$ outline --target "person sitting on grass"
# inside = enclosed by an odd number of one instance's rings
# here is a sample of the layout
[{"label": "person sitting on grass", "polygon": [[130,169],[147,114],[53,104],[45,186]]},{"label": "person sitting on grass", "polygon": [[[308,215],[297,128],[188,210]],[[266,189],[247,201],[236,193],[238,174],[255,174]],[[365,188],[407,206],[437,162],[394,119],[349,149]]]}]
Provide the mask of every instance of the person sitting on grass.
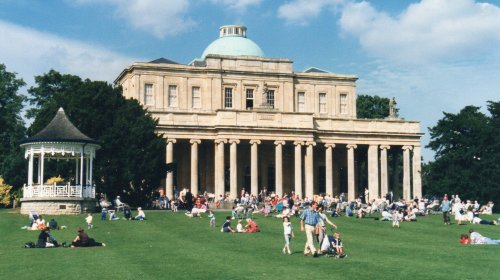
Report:
[{"label": "person sitting on grass", "polygon": [[255,221],[250,218],[246,219],[247,223],[245,226],[245,231],[248,233],[255,233],[260,232],[258,225],[255,222]]},{"label": "person sitting on grass", "polygon": [[48,227],[44,227],[40,232],[39,236],[37,241],[36,248],[47,248],[56,247],[55,239],[52,238],[50,234],[50,228]]},{"label": "person sitting on grass", "polygon": [[146,216],[144,212],[141,207],[138,207],[138,215],[134,217],[134,220],[145,220],[146,218]]},{"label": "person sitting on grass", "polygon": [[114,210],[108,210],[109,214],[109,220],[111,221],[115,221],[121,219],[116,215],[116,211]]},{"label": "person sitting on grass", "polygon": [[93,238],[89,238],[89,237],[80,226],[78,229],[78,234],[73,241],[71,245],[72,248],[77,247],[83,247],[106,246],[106,244],[104,243],[96,242]]},{"label": "person sitting on grass", "polygon": [[125,206],[124,209],[124,218],[127,220],[131,220],[131,216],[132,216],[131,210],[129,206]]},{"label": "person sitting on grass", "polygon": [[231,216],[227,216],[225,221],[223,225],[222,224],[221,232],[227,233],[231,232],[231,233],[235,232],[232,228],[230,222],[231,224]]},{"label": "person sitting on grass", "polygon": [[244,233],[245,231],[245,230],[242,224],[242,220],[240,220],[242,219],[238,220],[238,223],[236,228],[236,232],[240,233]]}]

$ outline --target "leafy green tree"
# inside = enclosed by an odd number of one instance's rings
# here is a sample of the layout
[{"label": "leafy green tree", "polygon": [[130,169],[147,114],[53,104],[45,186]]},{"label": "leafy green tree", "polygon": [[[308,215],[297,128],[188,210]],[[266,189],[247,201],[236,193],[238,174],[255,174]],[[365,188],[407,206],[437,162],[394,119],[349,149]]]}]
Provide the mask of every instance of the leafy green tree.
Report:
[{"label": "leafy green tree", "polygon": [[[97,151],[93,175],[98,192],[105,192],[111,199],[120,194],[123,200],[133,205],[143,205],[150,199],[152,194],[160,185],[160,181],[165,175],[166,170],[164,156],[165,143],[161,136],[155,133],[157,122],[136,100],[126,99],[121,95],[121,88],[114,88],[106,82],[85,80],[73,75],[63,75],[51,69],[50,72],[35,78],[37,85],[28,89],[31,96],[30,101],[34,108],[30,112],[37,117],[29,129],[29,134],[33,135],[45,127],[55,115],[59,107],[63,107],[69,118],[78,129],[88,136],[98,141],[102,147]],[[71,178],[74,167],[66,168],[66,174],[63,169],[54,170],[55,166],[48,166],[52,169],[52,176],[62,175],[65,179]]]},{"label": "leafy green tree", "polygon": [[458,194],[467,199],[478,199],[484,203],[490,200],[500,203],[500,162],[499,137],[500,133],[499,110],[500,106],[499,102],[489,102],[488,109],[492,116],[488,116],[481,112],[479,107],[467,106],[461,110],[458,114],[444,113],[444,117],[434,127],[429,128],[431,140],[427,146],[436,152],[435,160],[425,165],[423,169],[424,189],[429,194]]},{"label": "leafy green tree", "polygon": [[[375,96],[365,95],[358,95],[356,102],[357,114],[357,118],[364,119],[362,118],[373,119],[383,119],[389,116],[390,109],[389,107],[390,99],[388,98],[380,97],[376,95]],[[398,108],[395,108],[396,115],[399,110]]]},{"label": "leafy green tree", "polygon": [[0,63],[0,173],[8,184],[18,188],[22,185],[26,176],[24,171],[26,167],[22,152],[19,146],[19,140],[24,137],[26,131],[21,114],[25,97],[19,94],[18,90],[25,85],[24,80],[16,78],[16,73],[6,71],[6,66]]}]

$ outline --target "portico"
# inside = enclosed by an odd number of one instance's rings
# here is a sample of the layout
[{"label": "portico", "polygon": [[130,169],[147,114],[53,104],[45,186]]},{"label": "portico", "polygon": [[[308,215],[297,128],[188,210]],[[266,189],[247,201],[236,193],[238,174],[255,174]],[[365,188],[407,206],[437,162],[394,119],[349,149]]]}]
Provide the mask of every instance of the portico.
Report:
[{"label": "portico", "polygon": [[180,64],[163,58],[148,62],[138,62],[124,69],[114,83],[123,87],[124,97],[138,99],[158,121],[157,132],[166,136],[166,163],[176,163],[176,172],[168,173],[165,179],[166,195],[172,197],[174,188],[190,188],[193,193],[210,192],[218,196],[227,194],[234,199],[243,188],[256,196],[262,190],[275,191],[278,195],[293,193],[302,197],[309,197],[321,193],[336,195],[346,193],[349,200],[355,199],[364,188],[368,188],[370,197],[382,196],[391,191],[406,198],[421,196],[420,155],[420,127],[418,122],[399,119],[392,114],[390,118],[374,120],[357,119],[356,106],[356,76],[334,73],[312,67],[301,72],[293,71],[293,62],[288,59],[266,57],[260,47],[248,38],[246,26],[221,26],[218,38],[204,50],[202,56],[187,64]]}]

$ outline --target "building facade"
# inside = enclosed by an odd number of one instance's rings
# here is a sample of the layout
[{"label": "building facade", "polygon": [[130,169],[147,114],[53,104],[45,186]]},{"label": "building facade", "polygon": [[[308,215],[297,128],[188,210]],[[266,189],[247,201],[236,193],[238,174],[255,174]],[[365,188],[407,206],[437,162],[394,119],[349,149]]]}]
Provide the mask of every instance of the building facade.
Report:
[{"label": "building facade", "polygon": [[421,182],[420,129],[419,122],[398,119],[370,120],[356,118],[356,76],[336,74],[316,68],[310,68],[302,72],[294,72],[292,60],[265,57],[260,47],[246,37],[246,28],[242,26],[222,26],[220,30],[220,37],[207,47],[201,57],[188,64],[180,64],[164,58],[146,63],[135,63],[122,71],[114,83],[123,87],[124,97],[137,99],[159,121],[157,131],[166,135],[166,163],[175,163],[176,171],[167,174],[165,182],[166,194],[172,197],[174,187],[191,189],[193,193],[212,192],[217,195],[228,193],[234,198],[244,189],[254,195],[264,189],[280,194],[291,193],[309,197],[319,193],[334,195],[344,192],[349,199],[355,199],[366,186],[372,199],[392,191],[407,199],[422,195]]}]

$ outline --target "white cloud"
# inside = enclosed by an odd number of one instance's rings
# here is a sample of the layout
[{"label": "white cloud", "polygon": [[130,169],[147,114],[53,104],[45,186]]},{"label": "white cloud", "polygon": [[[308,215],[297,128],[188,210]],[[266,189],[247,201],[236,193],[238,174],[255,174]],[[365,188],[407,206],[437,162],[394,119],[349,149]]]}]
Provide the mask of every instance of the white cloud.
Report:
[{"label": "white cloud", "polygon": [[278,17],[283,19],[290,23],[296,24],[305,25],[313,18],[318,16],[325,8],[334,9],[339,5],[343,3],[346,0],[294,0],[282,5],[278,9]]},{"label": "white cloud", "polygon": [[211,0],[212,3],[226,6],[229,9],[235,11],[239,13],[243,13],[246,12],[247,8],[251,6],[257,6],[261,4],[263,0]]},{"label": "white cloud", "polygon": [[115,16],[124,21],[137,30],[141,30],[154,35],[159,38],[163,38],[166,36],[176,35],[185,31],[196,25],[195,21],[189,18],[187,14],[189,9],[189,0],[100,0],[77,0],[74,4],[80,5],[107,4],[112,6],[115,10]]},{"label": "white cloud", "polygon": [[472,0],[424,0],[420,2],[410,5],[404,12],[394,17],[377,10],[367,2],[349,3],[344,6],[339,23],[344,33],[354,36],[358,39],[363,49],[370,54],[380,58],[387,59],[400,63],[418,64],[436,61],[452,61],[462,57],[470,58],[486,53],[499,51],[497,46],[500,42],[500,8],[491,4],[483,3],[477,3]]},{"label": "white cloud", "polygon": [[77,75],[83,78],[88,78],[96,80],[105,80],[109,82],[113,82],[117,75],[127,66],[133,63],[136,59],[128,57],[112,52],[101,47],[74,40],[67,39],[48,33],[41,32],[33,29],[20,26],[0,20],[0,34],[2,34],[2,40],[0,40],[0,62],[6,65],[8,71],[17,72],[29,85],[33,83],[35,75],[40,75],[52,69],[65,73]]}]

